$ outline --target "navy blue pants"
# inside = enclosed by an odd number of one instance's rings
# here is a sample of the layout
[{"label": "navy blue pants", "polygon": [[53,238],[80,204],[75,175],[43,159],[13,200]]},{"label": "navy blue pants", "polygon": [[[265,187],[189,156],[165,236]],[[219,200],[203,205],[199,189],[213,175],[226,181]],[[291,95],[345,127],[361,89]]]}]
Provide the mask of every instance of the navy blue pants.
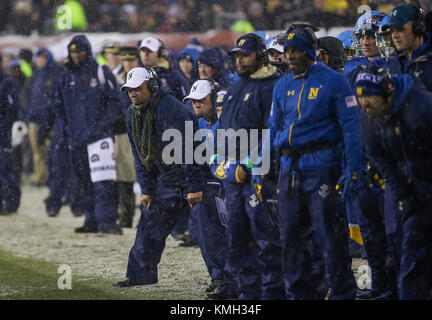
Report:
[{"label": "navy blue pants", "polygon": [[380,292],[387,291],[392,286],[389,282],[389,276],[395,274],[388,270],[388,266],[386,266],[388,251],[387,241],[384,222],[383,201],[383,195],[374,195],[368,185],[368,180],[366,176],[359,176],[359,189],[356,197],[352,199],[352,206],[358,221],[364,243],[364,247],[367,255],[368,264],[371,269],[372,281],[372,288]]},{"label": "navy blue pants", "polygon": [[177,216],[180,209],[188,206],[187,202],[181,200],[180,195],[178,199],[164,200],[156,198],[150,209],[143,208],[137,228],[135,242],[130,251],[129,256],[126,276],[137,281],[145,281],[158,282],[158,276],[157,267],[160,261],[166,243],[166,239],[174,228],[177,222]]},{"label": "navy blue pants", "polygon": [[420,204],[418,209],[400,215],[400,219],[402,232],[401,245],[401,256],[398,283],[399,295],[399,299],[404,300],[419,300],[432,299],[432,219],[431,215],[432,201],[431,197],[432,193],[432,185],[430,182],[414,179],[414,192]]},{"label": "navy blue pants", "polygon": [[20,203],[21,196],[20,185],[20,171],[16,163],[13,158],[12,149],[0,149],[0,210],[6,210],[4,211],[14,212],[18,210]]},{"label": "navy blue pants", "polygon": [[227,230],[229,251],[226,271],[234,277],[238,277],[237,284],[239,299],[284,299],[284,291],[281,268],[281,249],[279,232],[271,216],[272,205],[267,200],[272,198],[275,187],[275,182],[265,178],[262,191],[264,201],[259,203],[251,189],[250,183],[240,184],[225,184],[227,217],[228,226]]},{"label": "navy blue pants", "polygon": [[[336,183],[341,175],[341,170],[337,169],[326,168],[319,170],[297,172],[296,184],[294,189],[289,189],[290,173],[282,168],[280,173],[278,187],[278,196],[280,229],[282,244],[282,262],[287,299],[303,300],[325,299],[322,288],[326,287],[323,268],[325,266],[331,291],[329,299],[354,299],[357,287],[351,267],[351,260],[348,247],[348,229],[344,204],[335,190]],[[324,260],[320,265],[318,258]]]},{"label": "navy blue pants", "polygon": [[192,228],[197,231],[195,236],[200,247],[203,258],[208,270],[211,280],[225,280],[224,269],[226,262],[226,258],[228,251],[228,247],[226,231],[220,220],[216,203],[215,197],[224,197],[224,190],[222,185],[220,182],[208,181],[205,186],[204,190],[203,201],[195,205],[191,211],[191,216],[196,224],[197,225]]},{"label": "navy blue pants", "polygon": [[398,209],[398,204],[389,187],[387,187],[384,193],[384,199],[385,231],[387,239],[388,251],[386,266],[389,273],[389,289],[396,294],[398,294],[398,275],[400,270],[401,254],[402,232],[401,216]]},{"label": "navy blue pants", "polygon": [[48,176],[47,183],[49,190],[49,195],[45,200],[46,210],[47,212],[58,213],[63,205],[63,198],[65,198],[66,202],[71,206],[72,210],[79,209],[79,191],[80,186],[75,175],[69,168],[69,155],[67,145],[54,134],[50,146],[47,159]]},{"label": "navy blue pants", "polygon": [[76,175],[79,185],[79,189],[73,191],[79,193],[80,205],[85,215],[85,225],[93,227],[97,227],[98,231],[103,231],[115,225],[117,218],[118,196],[116,181],[102,181],[93,183],[91,180],[87,149],[87,145],[81,147],[75,147],[70,150],[69,155],[71,171]]}]

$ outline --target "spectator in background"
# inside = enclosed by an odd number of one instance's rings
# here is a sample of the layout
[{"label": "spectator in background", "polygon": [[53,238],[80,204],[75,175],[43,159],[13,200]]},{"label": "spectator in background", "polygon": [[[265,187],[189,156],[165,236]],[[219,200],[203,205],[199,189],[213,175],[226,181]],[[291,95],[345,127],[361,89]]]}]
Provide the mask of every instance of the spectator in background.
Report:
[{"label": "spectator in background", "polygon": [[32,28],[31,18],[32,4],[30,1],[21,0],[16,2],[12,15],[11,20],[11,32],[16,34],[28,36],[31,34]]},{"label": "spectator in background", "polygon": [[30,80],[29,89],[29,103],[27,109],[27,118],[29,130],[29,138],[32,151],[33,167],[33,172],[30,178],[30,185],[39,187],[45,185],[47,176],[46,159],[47,144],[46,141],[38,141],[37,136],[39,128],[45,121],[44,117],[47,115],[48,108],[52,101],[52,86],[57,75],[57,69],[51,53],[49,50],[42,48],[36,54],[36,62],[37,70]]},{"label": "spectator in background", "polygon": [[266,17],[264,13],[264,9],[262,5],[259,1],[252,1],[249,6],[247,10],[248,21],[251,22],[255,30],[268,30],[269,26]]},{"label": "spectator in background", "polygon": [[[118,214],[118,226],[121,228],[132,228],[135,211],[135,195],[133,191],[133,183],[137,180],[136,176],[134,160],[131,147],[127,133],[126,122],[126,113],[131,103],[126,91],[120,92],[121,108],[117,114],[117,118],[114,124],[114,156],[116,161],[117,184],[119,197]],[[138,59],[136,47],[123,47],[120,49],[121,69],[120,73],[116,74],[116,80],[119,85],[123,85],[126,81],[126,76],[128,72],[134,68],[138,67]]]},{"label": "spectator in background", "polygon": [[14,155],[11,151],[12,147],[12,139],[11,135],[13,123],[18,120],[19,100],[18,94],[19,90],[18,86],[11,76],[7,75],[0,67],[0,88],[1,92],[0,107],[0,187],[0,214],[3,215],[15,213],[19,207],[21,194],[20,189],[20,176],[19,171],[16,167],[16,163]]}]

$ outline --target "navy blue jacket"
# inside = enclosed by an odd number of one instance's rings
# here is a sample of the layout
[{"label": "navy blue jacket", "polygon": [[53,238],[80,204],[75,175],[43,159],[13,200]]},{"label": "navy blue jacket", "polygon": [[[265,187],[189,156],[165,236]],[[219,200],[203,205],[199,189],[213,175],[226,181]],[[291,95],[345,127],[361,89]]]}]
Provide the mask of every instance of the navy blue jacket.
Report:
[{"label": "navy blue jacket", "polygon": [[18,84],[14,81],[12,77],[6,74],[0,69],[0,149],[6,149],[11,148],[11,129],[14,122],[18,120],[19,102],[19,89]]},{"label": "navy blue jacket", "polygon": [[403,73],[408,73],[420,79],[423,84],[428,91],[432,91],[432,76],[431,78],[432,70],[432,45],[430,41],[430,35],[428,31],[425,36],[425,43],[420,47],[417,50],[413,51],[411,56],[406,53],[401,53],[398,57],[401,67]]},{"label": "navy blue jacket", "polygon": [[416,179],[432,182],[432,93],[415,85],[411,75],[405,75],[391,76],[395,87],[395,98],[391,114],[388,120],[384,122],[372,120],[362,111],[361,118],[365,140],[367,155],[373,159],[380,174],[386,180],[386,185],[390,187],[396,198],[400,199],[414,191],[411,183]]},{"label": "navy blue jacket", "polygon": [[[237,131],[241,129],[245,129],[250,137],[251,129],[259,129],[257,130],[267,129],[268,121],[271,109],[273,88],[276,82],[282,74],[275,66],[267,65],[255,73],[245,78],[241,78],[238,82],[234,83],[224,96],[223,109],[219,122],[219,129],[229,130],[230,129]],[[261,143],[262,135],[258,139],[259,146],[258,147],[261,151]],[[241,150],[237,142],[237,152]],[[250,155],[250,149],[248,146],[248,154]],[[228,143],[226,143],[226,148],[228,148]]]},{"label": "navy blue jacket", "polygon": [[[214,144],[214,136],[216,135],[216,131],[219,125],[219,121],[215,112],[210,119],[203,117],[198,118],[198,126],[201,131],[202,129],[203,139],[206,143],[212,139]],[[208,165],[204,165],[204,177],[208,180],[215,180]],[[212,144],[208,144],[206,150],[207,154],[206,154],[208,159],[215,153],[215,149],[210,149]]]},{"label": "navy blue jacket", "polygon": [[[304,155],[300,157],[299,170],[313,170],[328,167],[343,166],[343,156],[340,145],[344,143],[347,165],[350,170],[360,172],[362,167],[363,155],[363,146],[360,123],[358,114],[359,106],[350,85],[345,76],[320,62],[318,62],[308,68],[304,74],[288,74],[284,76],[276,83],[273,93],[273,104],[272,113],[269,120],[269,127],[272,138],[272,144],[273,148],[287,149],[294,148],[300,150],[325,144],[334,144],[334,147]],[[286,169],[290,168],[291,158],[282,155],[281,166]]]},{"label": "navy blue jacket", "polygon": [[67,139],[69,146],[80,145],[85,145],[107,137],[113,137],[113,126],[118,110],[121,110],[121,102],[119,96],[119,90],[114,76],[107,66],[99,66],[92,57],[91,46],[87,39],[84,35],[77,35],[70,41],[74,43],[81,42],[87,49],[87,59],[77,68],[72,62],[69,55],[69,60],[65,65],[65,69],[59,76],[55,87],[53,104],[56,115],[56,120],[60,122],[60,127],[64,128],[64,134]]},{"label": "navy blue jacket", "polygon": [[192,136],[197,128],[197,122],[195,116],[177,99],[169,93],[161,89],[154,99],[160,99],[156,107],[155,128],[155,141],[156,151],[155,162],[150,171],[147,171],[145,167],[141,162],[137,153],[132,134],[132,107],[129,108],[126,115],[126,124],[135,162],[137,177],[142,189],[142,194],[155,195],[159,195],[160,198],[166,198],[180,190],[185,190],[188,192],[197,192],[203,190],[203,172],[201,166],[194,164],[188,164],[184,161],[180,164],[165,164],[162,159],[162,155],[164,148],[170,144],[170,141],[162,141],[162,136],[167,129],[176,129],[181,135],[183,142],[181,148],[183,153],[182,156],[185,157],[185,139],[190,139],[185,132],[185,122],[190,120],[193,124]]},{"label": "navy blue jacket", "polygon": [[47,63],[43,69],[39,69],[35,72],[30,80],[28,97],[29,96],[27,111],[27,120],[41,125],[44,123],[48,108],[48,106],[52,104],[53,94],[53,85],[55,80],[58,75],[58,69],[55,64],[53,57],[50,51],[46,49],[40,49],[37,54],[46,53]]}]

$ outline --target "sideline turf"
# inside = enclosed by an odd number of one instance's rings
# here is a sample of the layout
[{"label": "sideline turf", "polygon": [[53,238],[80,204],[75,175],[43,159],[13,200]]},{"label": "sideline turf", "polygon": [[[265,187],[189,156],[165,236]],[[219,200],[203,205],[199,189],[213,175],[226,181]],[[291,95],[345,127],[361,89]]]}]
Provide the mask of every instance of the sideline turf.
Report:
[{"label": "sideline turf", "polygon": [[0,250],[0,300],[39,300],[43,299],[52,300],[97,300],[152,299],[165,299],[161,297],[152,297],[136,290],[132,289],[120,289],[112,287],[112,282],[104,279],[92,277],[91,279],[72,274],[72,290],[60,290],[57,285],[59,277],[63,275],[58,272],[59,264],[51,263],[29,258],[21,258],[13,256],[4,251]]}]

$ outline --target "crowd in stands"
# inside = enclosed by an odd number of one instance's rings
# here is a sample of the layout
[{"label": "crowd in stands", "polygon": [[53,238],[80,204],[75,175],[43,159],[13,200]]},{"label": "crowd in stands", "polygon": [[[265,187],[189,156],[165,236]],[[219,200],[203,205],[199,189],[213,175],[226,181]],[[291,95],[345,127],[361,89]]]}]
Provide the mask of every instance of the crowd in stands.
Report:
[{"label": "crowd in stands", "polygon": [[212,0],[206,1],[184,0],[73,0],[1,0],[0,5],[0,34],[8,34],[31,35],[31,34],[50,35],[60,31],[56,26],[56,20],[59,16],[59,8],[64,5],[69,6],[73,13],[72,31],[83,32],[116,32],[129,33],[152,32],[162,33],[175,32],[202,32],[213,29],[229,29],[241,32],[252,32],[256,30],[283,30],[292,20],[315,21],[317,26],[326,28],[351,25],[355,23],[359,8],[363,5],[369,5],[373,11],[377,9],[388,13],[395,6],[404,1],[400,0],[247,0]]}]

